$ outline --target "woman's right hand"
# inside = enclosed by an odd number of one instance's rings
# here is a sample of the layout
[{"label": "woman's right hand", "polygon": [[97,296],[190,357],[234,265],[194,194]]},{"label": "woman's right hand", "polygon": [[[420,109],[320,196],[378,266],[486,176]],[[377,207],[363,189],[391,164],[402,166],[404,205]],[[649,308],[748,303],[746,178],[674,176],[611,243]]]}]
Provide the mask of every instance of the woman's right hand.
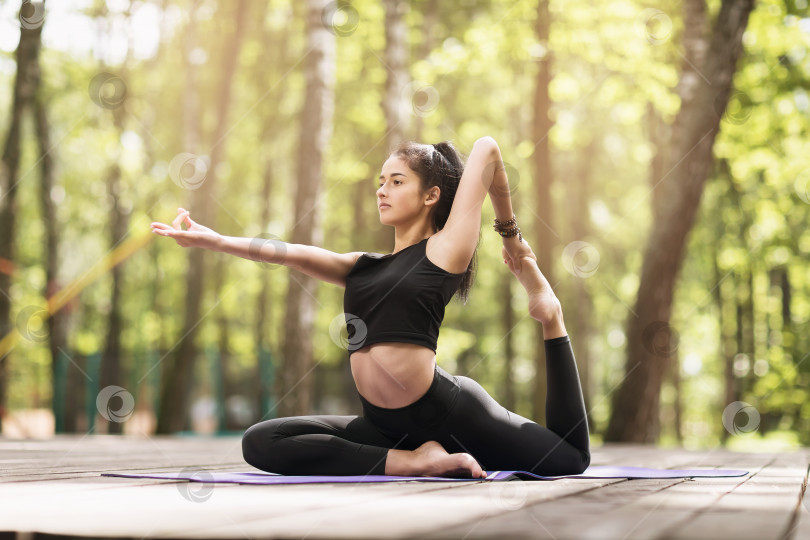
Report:
[{"label": "woman's right hand", "polygon": [[[151,222],[152,232],[157,234],[174,238],[178,245],[182,247],[199,247],[217,251],[221,245],[222,236],[211,229],[197,223],[191,219],[189,211],[182,208],[178,208],[178,214],[170,226],[159,222]],[[180,227],[184,223],[187,227],[186,231]]]},{"label": "woman's right hand", "polygon": [[517,237],[508,237],[504,239],[504,244],[502,248],[502,255],[504,263],[508,266],[511,272],[516,275],[522,270],[522,258],[529,258],[537,262],[537,257],[525,239],[521,240]]}]

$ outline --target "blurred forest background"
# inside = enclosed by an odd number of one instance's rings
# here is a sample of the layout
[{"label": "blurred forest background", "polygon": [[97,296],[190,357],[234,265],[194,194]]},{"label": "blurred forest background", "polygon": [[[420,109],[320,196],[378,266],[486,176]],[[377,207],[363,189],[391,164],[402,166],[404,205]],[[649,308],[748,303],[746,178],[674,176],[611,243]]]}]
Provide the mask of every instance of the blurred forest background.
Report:
[{"label": "blurred forest background", "polygon": [[[810,21],[807,0],[684,0],[679,2],[498,0],[327,0],[73,0],[38,2],[0,0],[0,423],[8,437],[37,437],[60,433],[235,433],[262,419],[301,414],[360,414],[345,347],[343,289],[288,268],[180,246],[149,233],[150,221],[170,223],[181,206],[198,222],[228,236],[316,245],[336,252],[393,250],[393,230],[380,225],[376,203],[377,177],[391,147],[403,138],[429,143],[450,140],[466,155],[477,138],[490,134],[500,145],[519,223],[563,305],[585,392],[593,441],[629,441],[702,448],[723,444],[737,450],[789,448],[810,443],[810,362],[808,257],[810,205]],[[437,362],[450,372],[475,378],[506,407],[544,424],[545,382],[541,327],[527,315],[526,294],[501,261],[501,240],[491,228],[493,208],[485,201],[476,281],[468,304],[449,303],[439,341]]]}]

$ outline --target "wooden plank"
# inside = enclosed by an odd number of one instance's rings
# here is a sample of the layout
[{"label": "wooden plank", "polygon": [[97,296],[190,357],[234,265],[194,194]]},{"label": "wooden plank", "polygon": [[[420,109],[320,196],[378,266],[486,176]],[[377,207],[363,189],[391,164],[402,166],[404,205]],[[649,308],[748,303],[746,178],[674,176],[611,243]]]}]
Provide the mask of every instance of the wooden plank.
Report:
[{"label": "wooden plank", "polygon": [[785,540],[804,539],[810,538],[810,483],[807,482],[810,480],[810,451],[807,454],[808,467],[806,471],[802,493],[801,502],[797,504],[793,520],[785,536]]},{"label": "wooden plank", "polygon": [[179,470],[189,467],[235,470],[256,470],[241,459],[241,437],[232,437],[183,439],[174,437],[160,437],[144,438],[105,436],[59,436],[52,440],[40,441],[0,441],[0,482],[62,478],[74,478],[91,476],[101,472]]},{"label": "wooden plank", "polygon": [[451,538],[458,537],[447,533],[463,522],[472,524],[490,516],[518,510],[528,504],[534,504],[563,496],[577,494],[623,480],[566,480],[547,482],[495,482],[458,485],[454,489],[421,493],[417,496],[404,496],[381,499],[371,498],[359,505],[353,501],[345,506],[319,509],[315,511],[287,513],[268,510],[261,518],[241,519],[236,523],[224,523],[215,528],[197,527],[169,535],[170,537],[221,538],[240,536],[255,538]]},{"label": "wooden plank", "polygon": [[706,505],[693,515],[672,527],[659,538],[672,539],[693,538],[697,536],[760,540],[784,538],[794,515],[806,474],[807,464],[804,452],[778,455],[773,462],[745,480],[720,497],[712,504]]},{"label": "wooden plank", "polygon": [[[583,538],[680,538],[688,535],[719,538],[744,537],[733,527],[720,525],[741,519],[745,507],[752,512],[750,501],[760,497],[773,502],[768,515],[784,526],[795,526],[794,537],[809,523],[796,513],[799,493],[794,489],[806,480],[807,456],[732,453],[723,449],[702,453],[635,445],[609,445],[593,449],[593,465],[621,464],[667,468],[718,467],[762,471],[751,479],[727,478],[685,480],[563,479],[557,481],[436,483],[421,482],[247,486],[227,484],[211,485],[159,480],[98,477],[105,470],[177,471],[190,466],[212,470],[253,470],[241,460],[241,439],[157,437],[143,440],[112,436],[79,436],[32,442],[0,441],[0,531],[16,530],[87,536],[214,538],[237,537],[278,538],[448,538],[452,537]],[[739,501],[721,502],[751,481]],[[706,520],[710,527],[687,530],[696,520]],[[787,504],[792,489],[796,498]]]},{"label": "wooden plank", "polygon": [[[311,538],[338,537],[369,538],[387,537],[392,538],[417,536],[421,538],[455,537],[459,526],[464,530],[458,537],[465,535],[471,527],[495,515],[514,512],[525,506],[584,493],[627,480],[621,479],[561,479],[553,481],[490,483],[467,484],[449,494],[441,493],[415,498],[388,500],[367,504],[360,507],[336,508],[289,515],[269,515],[257,521],[241,520],[238,527],[228,524],[212,530],[194,529],[176,535],[206,538],[225,537],[243,534],[256,538],[279,537]],[[594,451],[593,464],[607,465],[636,448],[638,466],[653,466],[653,459],[663,462],[683,463],[683,450],[659,451],[629,445],[603,453],[598,449]]]},{"label": "wooden plank", "polygon": [[[72,481],[58,481],[46,486],[44,482],[25,484],[31,491],[13,492],[9,484],[0,496],[3,511],[0,517],[0,530],[23,531],[82,536],[165,537],[175,535],[192,538],[204,537],[187,532],[198,530],[204,531],[227,525],[241,538],[240,522],[261,520],[269,515],[284,516],[308,516],[312,513],[357,509],[391,499],[420,499],[414,495],[461,488],[463,484],[441,484],[421,482],[389,484],[327,485],[279,485],[257,486],[222,484],[211,485],[182,482],[160,481],[156,484],[135,486],[128,482],[120,484],[117,479],[103,478],[94,486],[85,482],[78,486]],[[297,531],[306,528],[313,523],[306,518],[297,521]]]},{"label": "wooden plank", "polygon": [[[701,489],[712,489],[725,492],[741,481],[739,478],[718,478],[714,479],[634,479],[606,486],[601,489],[539,505],[527,506],[519,515],[507,514],[493,517],[471,528],[463,524],[447,532],[468,538],[484,538],[506,533],[509,537],[544,538],[653,538],[670,524],[697,510],[703,504],[717,497],[717,493],[704,497],[702,502],[688,498],[686,510],[677,507],[673,512],[662,502],[669,498],[668,490],[684,485],[701,485]],[[740,456],[731,456],[722,451],[699,454],[682,451],[664,452],[659,463],[644,462],[651,456],[649,452],[627,448],[622,464],[666,468],[687,468],[721,466],[725,468],[738,468],[733,464]],[[757,456],[753,463],[760,463],[771,456]]]}]

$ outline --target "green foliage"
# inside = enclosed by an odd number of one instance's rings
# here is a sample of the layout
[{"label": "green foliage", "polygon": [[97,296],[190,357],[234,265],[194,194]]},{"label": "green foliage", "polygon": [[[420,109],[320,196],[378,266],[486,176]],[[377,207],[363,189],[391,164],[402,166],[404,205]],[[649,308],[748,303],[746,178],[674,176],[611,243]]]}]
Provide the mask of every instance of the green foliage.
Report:
[{"label": "green foliage", "polygon": [[[644,24],[647,2],[552,2],[551,42],[538,44],[534,32],[536,1],[438,2],[438,22],[428,35],[427,0],[419,0],[407,13],[410,77],[434,88],[439,100],[435,110],[421,117],[423,142],[450,139],[465,153],[479,136],[493,135],[511,168],[515,213],[529,224],[536,205],[532,161],[535,144],[531,123],[538,59],[552,60],[552,149],[555,247],[554,286],[567,314],[576,308],[578,284],[589,298],[588,334],[566,317],[572,341],[587,345],[593,392],[590,403],[596,438],[609,419],[609,396],[624,375],[625,321],[632,316],[644,243],[652,221],[650,165],[656,152],[648,125],[650,107],[664,128],[672,123],[681,103],[676,90],[684,56],[681,4],[661,8],[655,28]],[[755,438],[784,445],[809,444],[810,338],[802,330],[810,319],[806,263],[810,248],[810,144],[806,139],[810,112],[810,29],[806,2],[758,1],[744,37],[745,53],[734,80],[734,92],[714,148],[718,164],[708,181],[679,280],[672,323],[679,333],[680,392],[669,379],[662,390],[662,445],[675,442],[674,406],[682,404],[684,445],[710,446],[722,440],[726,358],[740,360],[739,399],[753,405],[764,418],[755,437],[731,436],[730,447],[745,447]],[[104,66],[90,54],[69,53],[47,38],[42,54],[42,71],[57,168],[58,223],[63,242],[58,275],[63,286],[79,278],[110,251],[107,173],[113,162],[122,166],[121,202],[127,210],[129,237],[147,234],[149,221],[171,222],[178,206],[190,208],[192,194],[169,179],[168,165],[179,152],[211,153],[217,117],[216,98],[232,3],[207,2],[196,23],[196,65],[186,58],[188,2],[174,1],[158,58],[129,59],[125,65]],[[236,73],[224,162],[217,170],[217,217],[209,226],[226,235],[292,237],[300,113],[304,97],[304,4],[278,0],[252,6]],[[323,247],[337,252],[386,250],[376,244],[375,179],[388,153],[382,101],[387,77],[383,5],[371,0],[351,2],[360,19],[355,32],[337,38],[333,134],[326,153],[320,205]],[[136,381],[150,368],[145,351],[170,352],[181,337],[189,254],[169,239],[155,238],[123,263],[124,367]],[[222,319],[228,323],[229,373],[237,380],[255,371],[257,297],[265,286],[269,294],[263,339],[278,359],[283,341],[287,283],[302,274],[210,253],[209,260],[225,258],[221,295],[210,287],[203,295],[198,340],[201,347],[218,347]],[[500,321],[502,267],[499,238],[488,228],[495,214],[487,203],[483,210],[478,275],[469,306],[448,305],[437,358],[451,372],[460,354],[470,352],[471,374],[494,394],[503,389],[503,328]],[[24,127],[12,314],[29,305],[44,305],[43,231],[38,200],[38,157],[31,124]],[[9,409],[47,405],[50,393],[49,354],[44,343],[21,342],[10,356]],[[71,328],[70,347],[81,355],[103,348],[110,300],[109,273],[82,290]],[[535,337],[523,290],[515,282],[511,301],[519,321],[514,331],[519,415],[530,415]],[[328,326],[342,311],[343,289],[321,283],[313,335],[315,359],[327,365],[345,362],[345,352],[335,345]],[[88,99],[88,83],[99,70],[123,74],[127,93],[124,133],[119,135],[110,112]],[[572,275],[563,264],[563,249],[573,241],[587,241],[600,253],[598,271],[588,278]],[[14,55],[7,48],[0,59],[0,108],[10,111]],[[782,289],[770,276],[784,268],[791,286],[790,320],[784,320]],[[196,374],[200,392],[212,388],[210,368],[202,362]],[[752,327],[737,328],[737,312],[751,300]],[[201,139],[195,148],[186,148],[189,125],[199,126]],[[189,120],[183,109],[193,94],[200,101],[197,115]],[[580,194],[587,198],[586,214],[575,212],[572,200]],[[261,198],[265,173],[274,179],[269,200]],[[577,182],[587,165],[589,184],[583,195]],[[523,235],[531,242],[539,233],[526,226]],[[588,233],[578,239],[575,225],[585,223]],[[719,2],[709,2],[710,18],[719,11]],[[265,207],[270,209],[269,222],[260,220]],[[48,18],[45,28],[63,24]]]}]

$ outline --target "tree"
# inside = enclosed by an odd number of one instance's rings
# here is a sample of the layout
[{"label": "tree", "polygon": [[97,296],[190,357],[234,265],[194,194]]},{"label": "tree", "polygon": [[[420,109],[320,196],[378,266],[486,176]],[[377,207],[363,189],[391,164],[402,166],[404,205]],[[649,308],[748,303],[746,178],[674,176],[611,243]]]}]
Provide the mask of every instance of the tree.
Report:
[{"label": "tree", "polygon": [[[694,222],[704,185],[711,169],[713,144],[729,99],[738,60],[742,52],[742,35],[753,7],[753,0],[723,0],[711,36],[702,31],[702,21],[706,8],[704,0],[691,0],[685,3],[685,39],[687,55],[682,70],[682,104],[674,123],[664,174],[656,188],[661,190],[655,220],[644,251],[644,259],[634,312],[627,320],[628,345],[624,379],[612,399],[612,414],[605,437],[605,441],[654,442],[657,438],[660,389],[662,380],[670,365],[677,333],[669,324],[677,275],[683,260],[687,236]],[[701,50],[707,51],[702,59],[694,53]]]},{"label": "tree", "polygon": [[[17,217],[17,191],[20,180],[18,176],[21,150],[21,135],[23,114],[32,103],[39,84],[39,57],[42,27],[44,23],[44,2],[31,3],[30,0],[22,0],[19,14],[21,25],[19,45],[16,51],[16,60],[17,70],[14,85],[12,105],[7,135],[0,164],[0,262],[15,261],[15,244]],[[13,266],[8,264],[9,272],[0,271],[0,344],[4,345],[0,353],[0,430],[5,410],[8,360],[10,336],[13,331],[10,290]]]},{"label": "tree", "polygon": [[[535,205],[536,211],[534,225],[538,244],[535,250],[540,268],[551,285],[555,285],[552,262],[553,234],[552,226],[553,218],[551,199],[552,172],[549,133],[553,125],[549,113],[551,106],[549,91],[553,58],[549,44],[551,17],[548,7],[548,0],[539,0],[537,7],[537,17],[535,25],[536,38],[546,53],[538,61],[538,70],[536,75],[533,114],[533,138],[536,143],[533,155],[533,167],[535,174]],[[534,418],[545,418],[546,373],[545,368],[545,350],[541,347],[536,347],[534,361],[535,367],[534,388],[532,394],[532,414]],[[543,343],[542,325],[534,325],[535,343]]]},{"label": "tree", "polygon": [[[168,375],[162,388],[161,406],[157,429],[158,433],[168,433],[184,429],[191,393],[191,379],[198,350],[194,341],[200,321],[201,299],[204,293],[204,280],[206,273],[205,256],[206,250],[196,249],[189,252],[189,275],[186,300],[185,318],[182,337],[173,363],[168,369]],[[216,192],[216,167],[222,161],[229,131],[228,118],[235,71],[243,37],[243,29],[247,8],[247,0],[239,0],[234,9],[232,32],[226,32],[226,41],[220,66],[216,108],[217,113],[215,128],[211,138],[212,148],[205,179],[193,194],[193,207],[198,213],[196,220],[212,228],[216,227],[213,202]],[[186,120],[191,122],[194,112],[186,108]]]},{"label": "tree", "polygon": [[[329,3],[325,0],[309,0],[307,14],[307,31],[308,53],[305,61],[306,91],[301,119],[301,128],[297,162],[297,174],[292,235],[292,243],[315,245],[322,245],[321,212],[319,205],[324,154],[331,138],[333,120],[335,67],[334,63],[335,35],[322,23],[322,14]],[[312,351],[312,328],[315,318],[314,304],[317,281],[307,276],[301,277],[291,275],[286,301],[287,312],[284,322],[285,326],[282,365],[277,390],[279,398],[278,416],[286,416],[307,414],[310,404],[311,381],[308,376],[313,368]]]}]

